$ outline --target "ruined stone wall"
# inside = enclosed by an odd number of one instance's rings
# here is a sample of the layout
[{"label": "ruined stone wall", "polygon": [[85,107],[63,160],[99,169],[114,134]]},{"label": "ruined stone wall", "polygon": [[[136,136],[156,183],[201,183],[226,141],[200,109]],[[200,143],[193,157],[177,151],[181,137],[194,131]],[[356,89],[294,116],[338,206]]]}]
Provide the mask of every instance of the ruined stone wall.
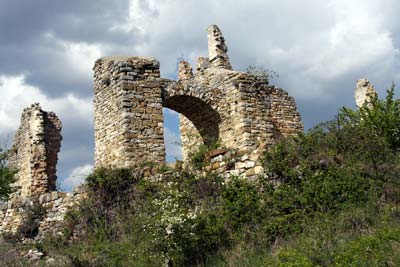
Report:
[{"label": "ruined stone wall", "polygon": [[39,229],[38,238],[43,237],[44,234],[54,233],[55,234],[60,233],[65,225],[65,221],[64,219],[67,212],[78,204],[86,195],[84,192],[83,188],[77,188],[74,193],[70,193],[54,191],[43,193],[34,197],[18,197],[0,205],[0,234],[4,232],[10,232],[15,233],[20,225],[25,219],[30,210],[36,205],[40,205],[44,210],[39,223]]},{"label": "ruined stone wall", "polygon": [[290,135],[297,134],[303,130],[303,126],[299,112],[297,110],[295,101],[293,97],[289,96],[287,92],[280,88],[273,86],[269,86],[268,90],[268,94],[270,101],[271,108],[269,114],[269,115],[274,126],[274,139],[279,139],[281,135],[285,137]]},{"label": "ruined stone wall", "polygon": [[165,162],[165,151],[163,137],[163,125],[161,95],[161,85],[158,61],[149,58],[129,57],[111,57],[99,59],[94,66],[95,116],[95,167],[103,166],[110,167],[126,167],[147,161],[158,162]]},{"label": "ruined stone wall", "polygon": [[[200,99],[218,114],[219,120],[213,123],[217,125],[218,133],[212,135],[218,138],[221,146],[230,149],[237,149],[250,155],[256,153],[260,155],[281,137],[301,132],[303,127],[294,99],[283,90],[273,86],[268,85],[267,81],[255,75],[223,69],[209,68],[198,71],[191,79],[180,80],[173,88],[168,86],[169,98],[184,94]],[[183,159],[187,160],[189,152],[197,148],[199,144],[204,143],[198,136],[209,135],[214,131],[210,131],[212,123],[205,124],[212,115],[196,106],[194,111],[185,108],[185,103],[176,103],[177,107],[171,107],[185,116],[180,116],[180,125],[183,154]],[[191,117],[190,112],[199,113],[203,125],[208,126],[203,134]]]},{"label": "ruined stone wall", "polygon": [[189,159],[190,153],[198,150],[199,146],[204,143],[202,138],[199,132],[191,121],[183,115],[179,113],[179,125],[181,141],[182,161],[186,163]]},{"label": "ruined stone wall", "polygon": [[25,197],[32,196],[54,190],[56,186],[56,166],[58,158],[57,155],[60,150],[62,137],[60,133],[61,129],[61,122],[53,112],[46,112],[42,110],[39,104],[35,104],[23,110],[21,120],[21,125],[17,131],[14,139],[13,144],[9,158],[10,167],[17,169],[16,180],[15,186],[20,188],[12,197]]},{"label": "ruined stone wall", "polygon": [[235,123],[235,127],[239,128],[240,132],[238,136],[238,141],[241,145],[240,149],[245,151],[249,154],[260,150],[264,151],[267,145],[273,142],[272,129],[271,121],[269,116],[271,105],[268,93],[268,84],[263,80],[256,76],[243,73],[237,81],[240,96],[240,100],[236,105],[237,114],[240,119]]},{"label": "ruined stone wall", "polygon": [[[285,91],[274,86],[270,86],[266,80],[258,76],[232,70],[227,53],[228,50],[221,32],[217,26],[213,25],[207,29],[209,57],[198,57],[195,75],[187,62],[180,62],[178,74],[179,82],[167,87],[168,97],[164,97],[164,101],[169,107],[184,115],[180,117],[180,126],[182,143],[183,161],[187,160],[189,152],[194,150],[202,143],[208,143],[204,140],[207,135],[217,137],[220,145],[228,149],[235,149],[254,157],[261,154],[281,137],[301,132],[303,127],[294,99],[288,95]],[[217,113],[218,121],[210,121],[211,113],[197,107],[193,108],[186,108],[184,103],[176,103],[171,107],[170,101],[178,95],[188,95],[199,99]],[[191,113],[202,114],[199,119],[194,119]],[[207,130],[202,132],[198,125],[206,125]],[[215,134],[213,128],[219,132]],[[196,120],[203,121],[197,124]]]},{"label": "ruined stone wall", "polygon": [[[133,167],[147,162],[165,163],[165,147],[163,133],[163,107],[169,108],[180,113],[180,126],[184,156],[184,160],[188,159],[188,154],[202,144],[211,145],[218,142],[221,148],[209,151],[206,160],[207,164],[200,172],[215,172],[226,178],[236,175],[252,179],[263,172],[261,158],[262,153],[283,136],[294,134],[302,131],[303,127],[294,99],[283,90],[269,85],[267,81],[258,76],[233,70],[227,53],[228,49],[221,31],[214,24],[207,29],[209,50],[208,58],[199,56],[195,74],[187,61],[179,62],[178,81],[160,78],[159,62],[151,58],[129,57],[107,57],[97,60],[94,67],[95,119],[95,167]],[[85,195],[83,190],[73,194],[55,191],[57,155],[61,144],[61,123],[54,113],[43,111],[37,103],[25,109],[21,119],[21,125],[16,134],[9,160],[11,166],[19,169],[16,185],[19,189],[8,203],[0,205],[0,232],[15,232],[32,206],[39,205],[44,209],[39,228],[39,237],[46,233],[57,233],[62,229],[66,212],[77,204]],[[153,173],[144,176],[151,180]]]},{"label": "ruined stone wall", "polygon": [[377,94],[375,90],[373,85],[371,84],[369,80],[364,78],[365,79],[359,79],[356,84],[356,89],[354,93],[354,96],[357,107],[361,108],[364,104],[368,105],[372,98],[377,96]]},{"label": "ruined stone wall", "polygon": [[228,55],[228,49],[221,31],[215,24],[207,28],[209,58],[199,57],[195,75],[188,61],[179,62],[178,81],[172,81],[160,78],[158,62],[152,59],[133,58],[104,58],[97,61],[94,68],[95,74],[95,133],[96,145],[95,158],[96,166],[105,166],[122,167],[131,166],[144,161],[163,162],[165,158],[165,150],[162,135],[163,122],[162,115],[162,106],[180,113],[180,125],[183,154],[183,159],[187,160],[188,154],[202,144],[210,145],[216,142],[228,149],[235,149],[251,156],[260,155],[281,137],[300,132],[303,128],[294,99],[288,96],[286,92],[273,86],[269,86],[267,81],[257,76],[232,70]]},{"label": "ruined stone wall", "polygon": [[[239,132],[232,123],[232,119],[236,117],[232,108],[234,103],[239,101],[239,94],[231,79],[239,73],[224,69],[207,68],[201,71],[197,71],[195,75],[189,79],[171,83],[164,91],[163,100],[163,105],[182,114],[180,124],[181,136],[183,148],[184,160],[190,151],[197,147],[196,141],[201,139],[201,143],[209,145],[218,142],[224,145],[236,144],[234,140]],[[200,134],[201,138],[197,138]]]},{"label": "ruined stone wall", "polygon": [[227,52],[228,52],[228,48],[226,44],[225,45],[225,40],[220,29],[219,29],[217,25],[210,25],[207,29],[208,41],[209,57],[209,61],[213,67],[218,68],[232,69]]}]

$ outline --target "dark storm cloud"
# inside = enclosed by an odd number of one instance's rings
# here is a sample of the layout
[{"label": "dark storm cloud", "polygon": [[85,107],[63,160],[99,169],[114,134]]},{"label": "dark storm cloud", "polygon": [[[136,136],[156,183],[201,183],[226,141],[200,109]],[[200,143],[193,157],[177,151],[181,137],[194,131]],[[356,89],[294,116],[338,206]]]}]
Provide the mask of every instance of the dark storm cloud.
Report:
[{"label": "dark storm cloud", "polygon": [[122,31],[114,26],[126,23],[129,16],[129,0],[118,1],[102,0],[96,1],[68,1],[46,0],[27,1],[19,0],[5,1],[0,1],[0,73],[9,74],[28,73],[27,82],[40,88],[49,95],[54,97],[61,95],[67,91],[83,96],[87,96],[91,94],[90,88],[92,79],[90,75],[80,77],[75,75],[75,68],[83,62],[65,63],[66,50],[65,43],[80,43],[108,47],[111,53],[118,53],[117,48],[131,46],[136,42],[140,41],[140,34],[136,34],[137,30],[133,27],[128,31]]},{"label": "dark storm cloud", "polygon": [[122,37],[116,32],[111,30],[112,26],[125,22],[129,14],[129,1],[125,0],[101,0],[91,1],[85,0],[79,1],[43,0],[38,0],[32,1],[20,0],[4,1],[0,1],[0,31],[2,34],[2,44],[21,44],[25,42],[29,42],[39,39],[42,33],[48,32],[53,33],[61,39],[73,41],[85,41],[89,43],[100,42],[110,43],[122,41],[127,38],[118,39]]}]

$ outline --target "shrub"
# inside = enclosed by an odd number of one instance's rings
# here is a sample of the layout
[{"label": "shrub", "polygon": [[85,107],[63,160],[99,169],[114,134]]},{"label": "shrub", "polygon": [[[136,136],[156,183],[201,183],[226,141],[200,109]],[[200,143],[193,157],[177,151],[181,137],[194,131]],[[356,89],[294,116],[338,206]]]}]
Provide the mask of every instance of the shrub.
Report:
[{"label": "shrub", "polygon": [[0,147],[0,200],[8,200],[11,193],[14,192],[15,188],[14,188],[10,185],[15,182],[15,178],[14,177],[17,171],[12,169],[8,166],[7,158],[9,151],[3,151]]},{"label": "shrub", "polygon": [[[51,245],[43,245],[46,251],[54,250],[67,258],[73,266],[334,266],[399,266],[399,249],[398,228],[400,221],[399,153],[395,140],[388,138],[395,130],[386,132],[372,131],[373,127],[396,127],[396,119],[389,119],[386,124],[371,126],[363,110],[352,113],[342,109],[335,120],[320,124],[306,133],[284,139],[265,154],[264,163],[265,175],[253,181],[233,177],[226,179],[209,173],[202,177],[186,171],[163,173],[163,179],[144,179],[141,171],[122,169],[113,170],[99,169],[87,178],[89,196],[71,218],[82,225],[84,230],[80,242],[56,241]],[[200,170],[207,164],[206,155],[211,148],[204,146],[191,155],[195,169]],[[397,114],[396,108],[382,101],[377,112],[381,114]]]},{"label": "shrub", "polygon": [[275,71],[258,66],[248,66],[245,72],[256,76],[260,78],[260,79],[268,84],[271,78],[279,77],[279,76]]},{"label": "shrub", "polygon": [[262,218],[261,216],[262,212],[261,207],[261,198],[256,183],[251,182],[238,177],[233,177],[228,180],[222,190],[223,212],[222,216],[231,230],[236,233],[241,233],[242,227],[247,226],[245,225],[259,224]]},{"label": "shrub", "polygon": [[27,238],[32,239],[37,236],[37,235],[39,231],[39,225],[46,211],[44,207],[39,203],[39,201],[34,199],[32,203],[29,207],[25,212],[25,216],[22,221],[20,225],[18,227],[15,235],[21,239]]},{"label": "shrub", "polygon": [[364,235],[356,239],[346,243],[340,246],[335,256],[335,266],[341,267],[348,266],[399,266],[400,262],[400,258],[399,254],[400,250],[400,228],[383,227],[376,232],[376,233]]},{"label": "shrub", "polygon": [[371,100],[356,111],[353,111],[347,108],[342,108],[341,113],[342,118],[346,119],[347,123],[361,127],[365,127],[374,135],[383,137],[393,150],[397,150],[400,149],[400,100],[394,98],[394,92],[395,86],[393,83],[392,86],[387,92],[386,98],[381,100],[375,95]]},{"label": "shrub", "polygon": [[29,266],[27,260],[23,258],[20,254],[20,252],[18,249],[15,245],[11,245],[8,243],[0,240],[0,256],[1,254],[0,261],[0,266],[15,267],[20,267]]},{"label": "shrub", "polygon": [[213,141],[215,142],[211,142],[211,144],[204,144],[200,145],[196,150],[190,151],[189,156],[189,162],[191,167],[195,170],[202,170],[209,162],[207,155],[211,150],[214,150],[220,147],[220,142],[218,141]]}]

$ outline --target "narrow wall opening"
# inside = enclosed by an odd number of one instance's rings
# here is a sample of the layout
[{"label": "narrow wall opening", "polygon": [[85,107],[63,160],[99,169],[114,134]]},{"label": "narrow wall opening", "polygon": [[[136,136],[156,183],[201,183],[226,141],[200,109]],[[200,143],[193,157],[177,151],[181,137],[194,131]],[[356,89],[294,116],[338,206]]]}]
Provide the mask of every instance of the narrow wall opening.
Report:
[{"label": "narrow wall opening", "polygon": [[182,147],[180,131],[179,122],[179,114],[173,110],[168,108],[163,108],[164,132],[164,141],[166,153],[166,162],[175,162],[178,160],[182,160]]}]

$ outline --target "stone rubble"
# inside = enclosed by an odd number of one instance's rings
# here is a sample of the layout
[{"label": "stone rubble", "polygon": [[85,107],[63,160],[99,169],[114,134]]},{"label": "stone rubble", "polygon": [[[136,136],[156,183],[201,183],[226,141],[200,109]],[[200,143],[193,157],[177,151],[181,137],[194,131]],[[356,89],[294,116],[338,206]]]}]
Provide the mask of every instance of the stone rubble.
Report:
[{"label": "stone rubble", "polygon": [[44,255],[44,253],[37,250],[30,250],[23,256],[26,258],[30,260],[31,261],[36,261],[41,259]]},{"label": "stone rubble", "polygon": [[44,208],[44,214],[42,215],[42,219],[39,225],[39,229],[38,238],[43,237],[45,233],[61,234],[64,226],[64,218],[68,210],[69,210],[78,204],[86,195],[83,187],[81,187],[76,189],[74,193],[70,193],[55,191],[45,193],[32,197],[16,197],[7,202],[0,205],[0,233],[5,232],[11,232],[15,233],[30,209],[35,205],[39,205]]}]

